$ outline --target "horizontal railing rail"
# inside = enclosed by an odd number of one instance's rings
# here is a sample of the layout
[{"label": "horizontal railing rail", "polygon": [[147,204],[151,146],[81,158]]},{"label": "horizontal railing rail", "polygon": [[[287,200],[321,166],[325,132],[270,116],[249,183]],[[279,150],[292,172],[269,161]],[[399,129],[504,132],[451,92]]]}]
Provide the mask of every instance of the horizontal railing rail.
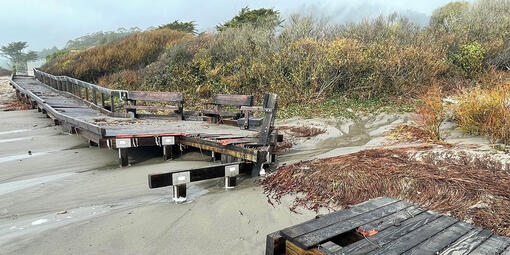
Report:
[{"label": "horizontal railing rail", "polygon": [[[109,89],[90,83],[66,76],[55,76],[44,72],[34,68],[34,77],[41,82],[57,90],[67,92],[77,97],[86,102],[91,106],[107,114],[114,115],[115,111],[115,98],[119,98],[121,102],[126,102],[128,99],[128,90],[119,90]],[[108,105],[104,102],[109,99],[110,103]]]}]

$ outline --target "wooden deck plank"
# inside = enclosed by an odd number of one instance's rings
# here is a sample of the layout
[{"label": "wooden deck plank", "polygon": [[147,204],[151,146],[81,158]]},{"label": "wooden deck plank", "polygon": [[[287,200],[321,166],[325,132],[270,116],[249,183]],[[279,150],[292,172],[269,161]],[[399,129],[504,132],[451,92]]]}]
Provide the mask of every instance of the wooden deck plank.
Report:
[{"label": "wooden deck plank", "polygon": [[403,221],[413,217],[425,211],[426,210],[415,205],[409,207],[395,213],[382,218],[376,221],[371,222],[360,226],[360,229],[367,231],[374,230],[381,231],[389,227],[399,223]]},{"label": "wooden deck plank", "polygon": [[464,235],[472,229],[473,229],[473,226],[467,223],[463,222],[457,222],[448,228],[437,234],[431,238],[425,241],[419,245],[405,252],[404,254],[417,254],[415,255],[424,254],[434,254],[448,246]]},{"label": "wooden deck plank", "polygon": [[506,238],[499,235],[494,234],[482,243],[475,249],[470,253],[473,254],[498,254],[503,251],[504,249],[510,245],[510,238]]},{"label": "wooden deck plank", "polygon": [[392,242],[385,245],[381,248],[374,251],[368,254],[396,254],[394,255],[401,254],[426,240],[457,222],[457,220],[453,218],[446,216],[441,216],[441,217],[407,234],[400,237]]},{"label": "wooden deck plank", "polygon": [[348,219],[366,212],[371,211],[380,207],[397,202],[399,200],[389,197],[382,197],[380,198],[372,199],[357,205],[349,209],[341,210],[324,216],[318,219],[313,219],[292,227],[286,228],[281,231],[282,236],[289,239],[298,237],[299,236],[321,228],[323,228],[336,223],[340,221]]},{"label": "wooden deck plank", "polygon": [[336,223],[326,227],[308,233],[289,240],[304,249],[309,249],[316,246],[325,241],[343,233],[350,231],[370,222],[394,213],[412,205],[403,201],[398,201],[398,202],[387,205],[376,209]]},{"label": "wooden deck plank", "polygon": [[466,234],[453,243],[448,247],[438,254],[445,255],[468,254],[493,234],[490,231],[479,228],[474,228]]},{"label": "wooden deck plank", "polygon": [[329,241],[325,243],[319,245],[318,250],[325,255],[331,254],[335,252],[339,251],[343,248],[333,242]]},{"label": "wooden deck plank", "polygon": [[367,237],[366,239],[356,242],[345,247],[339,252],[334,254],[365,254],[381,247],[399,238],[404,235],[433,221],[440,217],[440,214],[430,211],[426,211],[404,221],[391,226],[371,237]]}]

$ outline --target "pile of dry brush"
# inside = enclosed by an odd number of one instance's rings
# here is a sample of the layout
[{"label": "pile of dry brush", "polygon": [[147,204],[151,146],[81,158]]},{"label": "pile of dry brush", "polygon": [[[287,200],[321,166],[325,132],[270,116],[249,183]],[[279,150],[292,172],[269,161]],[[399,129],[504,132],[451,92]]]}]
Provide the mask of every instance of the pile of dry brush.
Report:
[{"label": "pile of dry brush", "polygon": [[317,210],[321,207],[350,206],[379,196],[390,196],[412,202],[425,208],[447,214],[459,219],[471,221],[475,224],[492,230],[501,235],[510,236],[510,177],[510,173],[479,161],[472,161],[466,153],[465,158],[447,159],[438,161],[430,157],[422,157],[418,160],[414,155],[418,152],[430,151],[431,146],[420,146],[411,148],[385,149],[372,149],[326,159],[307,161],[281,167],[275,174],[265,179],[262,184],[269,199],[279,201],[285,194],[298,194],[290,210],[294,210],[300,206],[310,209]]}]

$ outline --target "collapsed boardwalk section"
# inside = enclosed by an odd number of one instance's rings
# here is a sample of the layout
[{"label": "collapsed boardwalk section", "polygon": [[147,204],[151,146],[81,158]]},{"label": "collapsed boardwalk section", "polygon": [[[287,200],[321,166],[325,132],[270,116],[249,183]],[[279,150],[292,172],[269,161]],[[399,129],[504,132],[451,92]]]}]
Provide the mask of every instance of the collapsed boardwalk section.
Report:
[{"label": "collapsed boardwalk section", "polygon": [[361,254],[510,254],[510,238],[498,235],[489,231],[436,212],[424,209],[416,205],[400,200],[389,197],[379,197],[356,205],[348,209],[340,210],[273,233],[268,235],[266,241],[266,255],[287,254],[291,255],[306,254],[324,255]]},{"label": "collapsed boardwalk section", "polygon": [[[224,164],[197,169],[149,175],[149,188],[155,188],[173,185],[182,187],[175,189],[174,196],[183,196],[179,190],[189,182],[225,176],[226,187],[234,186],[237,174],[250,171],[252,175],[258,175],[265,165],[270,164],[273,160],[273,148],[279,137],[273,126],[276,113],[278,96],[266,93],[262,107],[244,106],[239,113],[233,114],[234,118],[228,120],[222,115],[206,116],[202,112],[184,111],[183,93],[165,92],[150,92],[113,90],[64,76],[54,76],[34,69],[35,76],[13,75],[10,83],[15,88],[18,98],[52,119],[56,125],[60,125],[69,132],[80,135],[88,139],[90,144],[100,148],[115,149],[119,151],[119,162],[121,167],[129,165],[128,152],[130,148],[139,147],[158,146],[162,148],[164,159],[174,158],[176,150],[183,151],[191,149],[197,149],[210,155],[213,160],[220,160]],[[162,111],[165,115],[143,114],[151,110]],[[256,118],[252,111],[263,112],[263,117]],[[236,95],[229,96],[235,100]],[[241,99],[247,96],[239,95]]]}]

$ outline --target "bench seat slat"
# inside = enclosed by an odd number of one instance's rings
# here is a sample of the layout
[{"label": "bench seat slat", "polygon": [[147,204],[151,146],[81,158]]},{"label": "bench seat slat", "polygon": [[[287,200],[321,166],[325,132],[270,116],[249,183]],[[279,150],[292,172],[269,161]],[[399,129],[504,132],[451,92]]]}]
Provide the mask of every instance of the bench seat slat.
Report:
[{"label": "bench seat slat", "polygon": [[147,106],[131,105],[127,105],[123,108],[127,109],[131,109],[148,110],[178,110],[179,108],[180,107],[172,106]]}]

